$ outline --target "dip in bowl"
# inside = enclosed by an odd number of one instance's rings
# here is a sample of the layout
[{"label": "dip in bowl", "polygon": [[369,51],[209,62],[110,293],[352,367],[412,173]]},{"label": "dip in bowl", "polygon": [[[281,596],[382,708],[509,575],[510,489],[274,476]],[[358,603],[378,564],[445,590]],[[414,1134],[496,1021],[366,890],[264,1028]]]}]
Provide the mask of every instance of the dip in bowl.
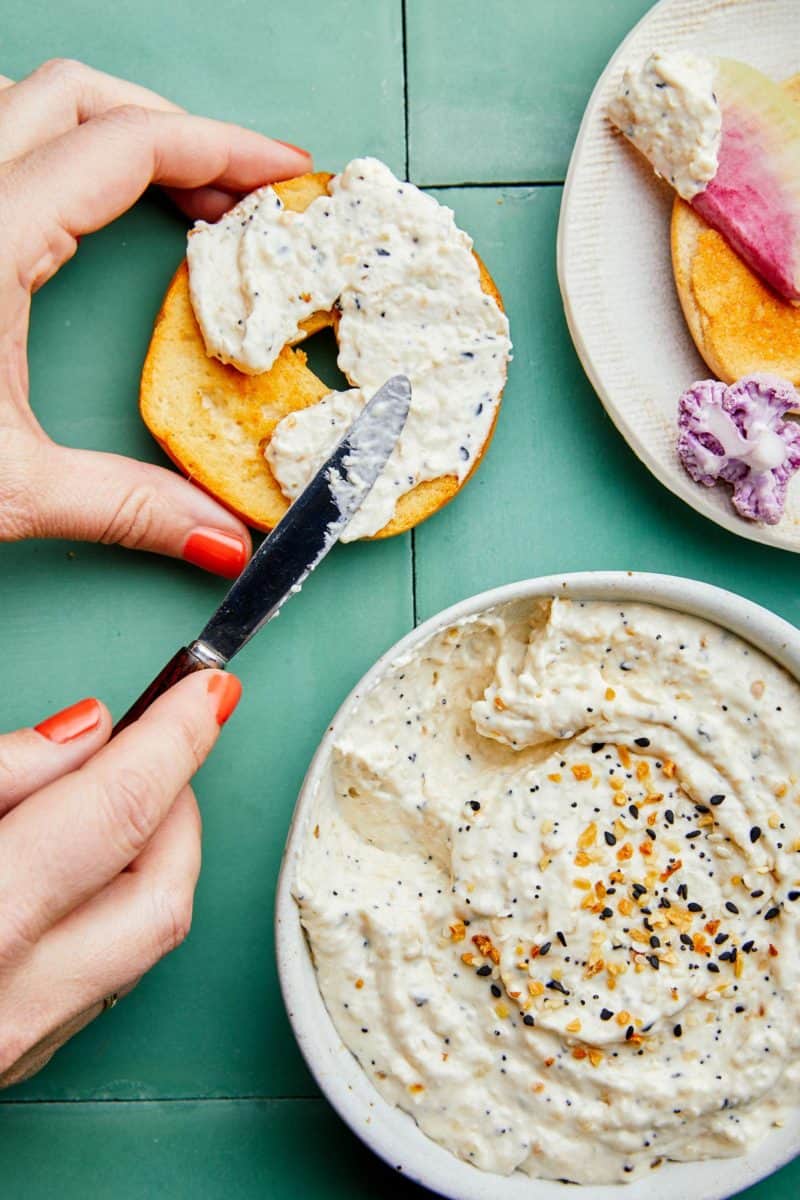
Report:
[{"label": "dip in bowl", "polygon": [[604,1195],[722,1197],[769,1172],[798,1148],[800,1068],[800,810],[792,740],[800,717],[800,635],[781,620],[728,592],[668,577],[599,573],[524,582],[473,598],[427,622],[382,658],[343,705],[313,762],[299,802],[278,891],[278,957],[287,1007],[300,1045],[323,1090],[356,1132],[393,1165],[446,1196],[458,1197],[555,1196],[569,1179]]}]

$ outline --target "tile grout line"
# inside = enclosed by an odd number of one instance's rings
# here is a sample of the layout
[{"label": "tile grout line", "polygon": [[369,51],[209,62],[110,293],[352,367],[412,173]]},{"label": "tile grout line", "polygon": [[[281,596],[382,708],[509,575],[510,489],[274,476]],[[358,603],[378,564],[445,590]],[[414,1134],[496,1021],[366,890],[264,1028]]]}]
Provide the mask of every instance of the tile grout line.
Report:
[{"label": "tile grout line", "polygon": [[471,181],[440,183],[430,182],[416,184],[421,188],[436,190],[480,189],[501,188],[507,189],[524,188],[558,188],[564,186],[564,179],[548,180]]},{"label": "tile grout line", "polygon": [[[410,176],[409,117],[407,17],[406,0],[401,0],[402,59],[403,75],[404,135],[404,173],[407,180]],[[418,623],[417,573],[416,550],[416,531],[412,528],[410,535],[411,557],[412,611],[412,621],[415,628]]]}]

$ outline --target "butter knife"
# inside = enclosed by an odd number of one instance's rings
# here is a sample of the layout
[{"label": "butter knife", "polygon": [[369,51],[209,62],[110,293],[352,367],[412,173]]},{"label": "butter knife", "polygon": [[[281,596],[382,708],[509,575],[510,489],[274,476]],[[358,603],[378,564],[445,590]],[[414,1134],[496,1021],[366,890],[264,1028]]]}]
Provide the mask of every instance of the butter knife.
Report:
[{"label": "butter knife", "polygon": [[224,668],[239,650],[278,612],[287,599],[298,592],[307,577],[328,553],[364,500],[393,450],[406,421],[411,397],[411,384],[404,375],[391,377],[371,398],[340,442],[253,556],[197,639],[179,650],[114,727],[112,737],[138,718],[158,696],[189,674],[199,670]]}]

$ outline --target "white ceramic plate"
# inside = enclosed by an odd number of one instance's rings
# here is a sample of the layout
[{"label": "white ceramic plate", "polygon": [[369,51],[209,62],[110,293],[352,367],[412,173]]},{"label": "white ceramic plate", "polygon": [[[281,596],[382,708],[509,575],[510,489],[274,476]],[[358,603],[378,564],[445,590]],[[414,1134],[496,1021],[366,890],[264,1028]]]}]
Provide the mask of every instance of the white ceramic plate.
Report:
[{"label": "white ceramic plate", "polygon": [[681,311],[672,276],[669,237],[673,192],[625,140],[613,134],[605,112],[625,67],[656,49],[692,49],[746,61],[779,81],[800,71],[800,11],[797,0],[661,0],[625,39],[600,78],[589,101],[574,148],[564,190],[558,234],[558,272],[569,327],[583,366],[611,417],[636,454],[662,483],[702,514],[743,537],[800,552],[800,483],[791,484],[785,516],[778,526],[767,526],[744,520],[734,510],[726,484],[709,489],[694,483],[682,468],[675,449],[677,399],[689,384],[712,374],[696,350]]},{"label": "white ceramic plate", "polygon": [[709,585],[669,576],[620,572],[591,572],[523,581],[480,594],[437,615],[404,638],[375,664],[344,702],[325,735],[310,766],[297,805],[279,879],[276,910],[277,959],[284,1000],[301,1051],[323,1093],[354,1132],[392,1167],[450,1200],[646,1200],[721,1200],[758,1181],[791,1159],[800,1150],[800,1107],[785,1125],[743,1157],[686,1164],[669,1163],[633,1184],[577,1188],[557,1182],[534,1180],[518,1172],[508,1177],[483,1172],[449,1153],[424,1135],[409,1115],[385,1102],[339,1037],[319,992],[315,971],[292,892],[295,864],[307,831],[307,813],[316,790],[328,780],[332,742],[358,702],[397,656],[408,653],[436,632],[468,616],[513,600],[564,594],[576,599],[619,599],[649,602],[703,617],[738,634],[774,658],[800,680],[800,632],[785,621],[745,599]]}]

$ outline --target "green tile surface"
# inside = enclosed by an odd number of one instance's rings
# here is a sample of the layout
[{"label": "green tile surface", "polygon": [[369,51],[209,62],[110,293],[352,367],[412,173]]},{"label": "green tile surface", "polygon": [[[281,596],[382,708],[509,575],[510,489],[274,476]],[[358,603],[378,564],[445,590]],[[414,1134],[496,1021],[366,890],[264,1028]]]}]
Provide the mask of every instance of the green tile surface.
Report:
[{"label": "green tile surface", "polygon": [[534,182],[563,180],[577,128],[594,82],[623,36],[653,4],[650,0],[491,0],[406,0],[410,164],[413,180],[429,184],[493,182]]},{"label": "green tile surface", "polygon": [[[402,172],[408,149],[412,178],[422,183],[490,183],[436,192],[473,236],[502,289],[511,319],[516,352],[496,439],[478,475],[456,503],[410,537],[373,545],[339,547],[284,613],[237,660],[246,697],[196,784],[204,816],[204,863],[191,938],[123,1003],[70,1044],[34,1081],[0,1096],[0,1195],[11,1200],[87,1196],[368,1198],[423,1195],[367,1153],[321,1099],[295,1048],[277,988],[271,928],[275,877],[295,795],[318,738],[341,699],[372,661],[418,619],[479,589],[531,574],[596,567],[631,567],[692,575],[742,591],[797,622],[800,617],[796,559],[728,535],[684,507],[651,478],[614,431],[581,372],[564,324],[553,264],[560,186],[496,186],[493,181],[561,180],[584,100],[615,43],[648,6],[646,0],[461,0],[307,0],[302,6],[235,0],[223,8],[206,0],[137,0],[112,10],[95,0],[29,3],[6,0],[0,22],[0,70],[15,77],[52,54],[73,55],[161,90],[187,106],[252,125],[312,148],[320,166],[338,167],[356,153],[375,153]],[[178,563],[101,547],[33,542],[0,550],[3,675],[0,728],[25,724],[85,693],[101,694],[118,713],[180,642],[195,633],[224,590],[222,584]],[[154,312],[183,246],[184,226],[164,202],[152,195],[109,229],[84,241],[76,258],[35,300],[31,336],[31,379],[35,409],[58,440],[163,462],[135,412],[138,375]],[[750,1200],[793,1200],[800,1192],[800,1162],[747,1194]],[[314,360],[332,380],[330,347]]]}]

